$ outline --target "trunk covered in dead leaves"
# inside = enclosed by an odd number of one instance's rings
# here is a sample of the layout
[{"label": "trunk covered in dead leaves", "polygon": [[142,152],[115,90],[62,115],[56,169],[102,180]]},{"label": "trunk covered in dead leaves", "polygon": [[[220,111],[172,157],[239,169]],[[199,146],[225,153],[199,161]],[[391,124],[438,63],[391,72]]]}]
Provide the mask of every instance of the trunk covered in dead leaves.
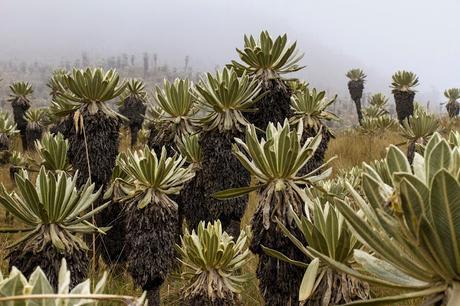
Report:
[{"label": "trunk covered in dead leaves", "polygon": [[146,106],[141,100],[131,96],[128,96],[123,102],[119,109],[119,113],[129,119],[129,126],[131,134],[131,146],[136,145],[138,132],[142,127],[144,121],[144,117],[146,110]]},{"label": "trunk covered in dead leaves", "polygon": [[[263,192],[259,197],[259,203],[256,211],[251,221],[252,232],[253,238],[251,242],[250,249],[253,253],[259,255],[259,261],[257,269],[257,277],[259,280],[259,288],[266,305],[275,306],[291,306],[298,305],[298,297],[299,289],[305,270],[265,254],[261,247],[264,246],[280,252],[294,260],[308,263],[310,261],[281,231],[274,220],[275,216],[278,220],[282,220],[287,229],[297,237],[303,237],[301,233],[295,225],[294,221],[288,219],[286,199],[289,197],[298,204],[292,207],[300,217],[302,210],[303,202],[288,191],[283,191],[273,196],[271,203],[264,203],[264,198],[267,194]],[[266,208],[269,204],[269,210]]]},{"label": "trunk covered in dead leaves", "polygon": [[330,269],[327,269],[320,283],[311,298],[306,301],[303,305],[308,306],[324,306],[341,305],[355,301],[366,300],[370,298],[370,289],[368,284],[358,279],[343,273],[337,273]]},{"label": "trunk covered in dead leaves", "polygon": [[222,223],[223,229],[234,237],[238,237],[240,229],[240,221],[246,209],[248,197],[244,196],[237,198],[222,201],[214,198],[211,195],[216,192],[232,188],[247,186],[250,184],[250,175],[237,159],[232,153],[232,144],[235,137],[242,137],[241,133],[224,132],[214,131],[204,132],[200,138],[200,143],[202,150],[203,157],[201,170],[198,171],[193,179],[185,185],[181,197],[182,204],[184,208],[183,211],[188,224],[191,229],[196,229],[200,221],[212,222],[219,219]]},{"label": "trunk covered in dead leaves", "polygon": [[149,305],[159,305],[159,295],[158,290],[165,280],[176,259],[175,245],[178,226],[178,214],[177,207],[165,207],[155,203],[150,203],[145,207],[141,209],[137,207],[137,203],[131,203],[127,210],[126,231],[126,246],[128,254],[128,271],[131,275],[135,283],[144,290],[147,290],[149,295]]},{"label": "trunk covered in dead leaves", "polygon": [[48,243],[41,251],[35,251],[27,247],[27,243],[25,242],[15,247],[7,256],[9,260],[9,267],[10,271],[13,266],[20,270],[27,278],[33,273],[38,266],[42,269],[50,282],[51,286],[57,290],[59,270],[60,270],[62,258],[66,259],[68,269],[70,270],[71,276],[71,280],[70,287],[72,288],[86,279],[89,265],[89,260],[86,253],[82,250],[74,249],[70,252],[63,252],[58,250],[52,243]]},{"label": "trunk covered in dead leaves", "polygon": [[254,106],[258,111],[251,113],[252,112],[245,113],[246,119],[257,127],[264,131],[265,131],[270,121],[275,124],[279,122],[282,124],[286,118],[290,118],[293,114],[290,103],[291,91],[289,87],[282,80],[276,79],[270,79],[272,80],[263,81],[260,94],[265,94]]},{"label": "trunk covered in dead leaves", "polygon": [[395,101],[397,116],[400,123],[404,120],[410,116],[413,116],[414,110],[414,102],[415,92],[411,91],[406,91],[394,90],[394,93],[393,91]]}]

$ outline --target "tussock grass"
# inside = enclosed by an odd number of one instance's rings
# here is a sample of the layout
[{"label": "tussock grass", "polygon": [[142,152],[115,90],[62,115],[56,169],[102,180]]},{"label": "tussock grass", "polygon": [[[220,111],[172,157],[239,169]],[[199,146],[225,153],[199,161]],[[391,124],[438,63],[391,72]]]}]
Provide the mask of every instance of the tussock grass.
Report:
[{"label": "tussock grass", "polygon": [[[330,158],[336,156],[336,158],[331,164],[335,172],[336,170],[343,169],[348,169],[354,166],[363,164],[361,162],[368,162],[385,157],[386,149],[390,144],[400,144],[404,142],[404,140],[397,132],[391,131],[380,135],[372,136],[364,135],[351,130],[335,133],[337,134],[335,138],[331,140],[328,150],[326,153],[326,158]],[[402,151],[406,150],[406,145],[400,145]]]}]

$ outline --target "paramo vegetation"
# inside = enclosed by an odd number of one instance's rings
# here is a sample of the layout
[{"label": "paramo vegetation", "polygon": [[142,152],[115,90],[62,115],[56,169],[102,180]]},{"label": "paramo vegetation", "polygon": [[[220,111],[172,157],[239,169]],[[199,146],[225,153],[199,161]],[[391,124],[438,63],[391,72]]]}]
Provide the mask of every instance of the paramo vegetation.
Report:
[{"label": "paramo vegetation", "polygon": [[304,68],[302,51],[284,35],[273,37],[265,30],[258,36],[246,35],[235,55],[222,69],[201,75],[196,81],[186,78],[170,78],[156,84],[152,93],[141,78],[124,80],[115,69],[88,67],[83,69],[57,70],[48,78],[49,105],[40,109],[34,106],[33,88],[26,80],[10,84],[9,108],[0,111],[0,204],[2,216],[0,231],[0,305],[226,305],[458,305],[460,298],[460,138],[458,127],[460,88],[446,89],[446,115],[433,114],[415,101],[416,87],[421,81],[414,72],[397,71],[387,83],[394,96],[396,117],[389,110],[390,99],[377,92],[362,102],[366,81],[372,77],[359,68],[350,69],[344,78],[357,113],[354,128],[335,129],[333,123],[342,120],[334,111],[338,96],[294,78],[293,73]]}]

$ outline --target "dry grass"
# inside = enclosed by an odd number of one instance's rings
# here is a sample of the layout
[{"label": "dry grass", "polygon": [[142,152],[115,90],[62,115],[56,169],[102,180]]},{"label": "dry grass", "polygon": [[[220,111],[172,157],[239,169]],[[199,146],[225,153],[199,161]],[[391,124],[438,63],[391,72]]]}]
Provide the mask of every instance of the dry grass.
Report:
[{"label": "dry grass", "polygon": [[[336,138],[331,140],[326,156],[326,158],[336,157],[332,164],[334,170],[341,169],[348,169],[356,165],[361,165],[362,162],[367,162],[382,158],[385,156],[386,149],[389,144],[399,144],[404,142],[404,139],[396,132],[391,131],[374,137],[357,133],[354,131],[350,130],[337,133]],[[406,146],[401,146],[402,150],[406,150]]]},{"label": "dry grass", "polygon": [[[391,143],[395,144],[403,142],[398,133],[390,132],[372,139],[367,136],[360,135],[351,131],[345,131],[337,133],[337,137],[331,141],[329,149],[327,153],[327,157],[337,156],[337,158],[332,164],[335,169],[347,169],[360,164],[364,161],[369,161],[383,157],[386,147]],[[122,294],[140,295],[140,290],[135,288],[129,276],[124,268],[119,268],[110,271],[107,290],[111,292]],[[242,293],[243,305],[262,305],[262,299],[259,292],[257,280],[255,276],[255,272],[257,265],[257,256],[252,256],[249,263],[245,269],[253,276],[252,280],[249,282]],[[162,303],[165,305],[176,305],[180,296],[181,283],[175,271],[169,278],[162,288]],[[0,269],[6,273],[7,265],[6,260],[2,260],[6,254],[5,248],[11,238],[4,235],[0,235]],[[247,211],[242,221],[242,227],[248,225],[256,207],[256,200],[255,195],[251,195],[250,197]],[[10,190],[15,187],[10,180],[8,167],[4,166],[0,168],[0,182],[4,184]],[[126,131],[122,131],[121,150],[126,149],[129,143]],[[381,288],[374,288],[373,291],[376,295],[381,295],[389,292]],[[5,225],[4,212],[0,209],[0,226]],[[101,262],[98,273],[99,276],[107,267]],[[398,305],[418,305],[416,302]]]}]

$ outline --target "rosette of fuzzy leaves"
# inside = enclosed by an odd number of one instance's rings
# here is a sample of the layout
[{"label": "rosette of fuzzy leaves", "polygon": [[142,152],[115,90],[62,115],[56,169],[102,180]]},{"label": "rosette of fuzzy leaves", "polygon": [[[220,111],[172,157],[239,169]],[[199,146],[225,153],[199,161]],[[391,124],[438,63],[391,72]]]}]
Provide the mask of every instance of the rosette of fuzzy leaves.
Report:
[{"label": "rosette of fuzzy leaves", "polygon": [[158,109],[160,113],[159,121],[168,123],[168,125],[174,125],[175,134],[180,135],[193,133],[195,131],[193,117],[197,111],[194,99],[191,90],[192,83],[187,79],[180,79],[176,78],[172,83],[165,79],[163,83],[163,88],[156,86],[155,98],[158,104]]},{"label": "rosette of fuzzy leaves", "polygon": [[158,104],[150,110],[151,124],[151,129],[149,143],[150,147],[158,151],[165,145],[168,149],[168,153],[173,154],[173,150],[175,138],[184,135],[194,133],[197,127],[195,118],[194,117],[198,110],[195,99],[191,92],[192,83],[187,79],[180,79],[176,78],[172,83],[165,79],[162,88],[156,86],[155,99]]},{"label": "rosette of fuzzy leaves", "polygon": [[326,99],[326,91],[317,91],[316,88],[311,89],[305,88],[304,90],[296,94],[291,97],[291,106],[294,112],[293,116],[290,121],[292,123],[297,123],[301,121],[304,128],[307,129],[312,129],[317,133],[321,127],[323,121],[338,120],[338,117],[326,109],[335,102],[337,95],[330,99]]},{"label": "rosette of fuzzy leaves", "polygon": [[365,135],[373,136],[387,132],[389,130],[394,130],[398,126],[396,121],[388,115],[381,115],[383,116],[375,117],[366,116],[361,120],[361,125],[357,128],[359,132]]},{"label": "rosette of fuzzy leaves", "polygon": [[53,135],[48,133],[39,141],[38,139],[35,143],[36,150],[40,158],[40,165],[44,166],[46,170],[57,172],[58,171],[62,171],[70,174],[72,171],[72,167],[67,158],[67,152],[69,147],[68,140],[64,139],[63,135],[59,133],[57,135]]},{"label": "rosette of fuzzy leaves", "polygon": [[400,134],[407,140],[408,148],[407,155],[410,162],[412,162],[416,148],[416,144],[420,141],[424,145],[429,138],[429,137],[439,129],[439,122],[436,117],[432,114],[428,114],[424,109],[418,108],[413,115],[404,120],[400,129]]},{"label": "rosette of fuzzy leaves", "polygon": [[47,83],[46,85],[50,90],[50,94],[53,99],[58,96],[59,93],[66,89],[66,86],[64,82],[63,83],[64,78],[64,74],[65,76],[68,72],[64,69],[58,69],[54,70],[51,77]]},{"label": "rosette of fuzzy leaves", "polygon": [[178,248],[180,256],[180,261],[183,265],[181,274],[181,278],[186,282],[183,289],[184,299],[190,305],[233,305],[240,303],[238,295],[242,290],[245,284],[248,279],[248,275],[244,275],[241,270],[248,261],[250,254],[246,241],[247,237],[243,230],[236,241],[223,230],[220,221],[206,224],[203,220],[199,225],[196,233],[194,229],[191,234],[187,229],[181,238],[181,242]]},{"label": "rosette of fuzzy leaves", "polygon": [[194,93],[201,109],[205,113],[204,117],[200,119],[203,129],[208,130],[218,129],[220,131],[229,131],[236,130],[241,131],[248,123],[244,117],[243,113],[254,111],[251,107],[255,103],[262,97],[259,93],[260,91],[260,86],[256,80],[252,79],[244,72],[239,77],[234,69],[225,68],[221,71],[218,71],[214,76],[209,73],[196,85]]},{"label": "rosette of fuzzy leaves", "polygon": [[25,227],[16,229],[1,229],[7,232],[20,232],[24,235],[8,247],[11,248],[23,242],[27,242],[27,247],[40,252],[47,243],[52,243],[58,250],[87,249],[86,244],[76,235],[80,233],[91,233],[99,230],[87,221],[106,206],[106,204],[94,210],[87,211],[99,195],[101,190],[94,192],[94,184],[86,184],[83,189],[77,190],[75,184],[77,174],[73,178],[68,176],[63,172],[55,174],[42,167],[39,171],[35,185],[24,170],[14,177],[18,190],[10,194],[2,184],[0,187],[0,204],[20,221],[24,223]]},{"label": "rosette of fuzzy leaves", "polygon": [[392,77],[392,82],[390,87],[395,91],[413,91],[413,88],[419,85],[419,80],[416,74],[412,72],[401,70],[403,71],[397,71]]},{"label": "rosette of fuzzy leaves", "polygon": [[369,98],[369,106],[364,109],[364,116],[367,117],[376,118],[390,114],[389,113],[387,109],[386,109],[388,101],[388,97],[387,99],[382,93],[378,93],[373,95]]},{"label": "rosette of fuzzy leaves", "polygon": [[184,183],[191,179],[194,175],[189,168],[183,167],[186,161],[182,156],[178,155],[171,157],[167,157],[165,148],[162,149],[160,157],[158,157],[154,151],[145,146],[143,150],[135,151],[128,151],[125,158],[121,158],[117,160],[117,164],[120,168],[130,179],[123,182],[125,187],[126,196],[125,201],[136,203],[139,209],[145,208],[149,204],[167,207],[176,205],[168,196],[179,193]]},{"label": "rosette of fuzzy leaves", "polygon": [[138,79],[131,79],[126,82],[126,85],[125,90],[120,96],[120,104],[123,104],[123,100],[124,102],[128,97],[137,99],[145,103],[146,102],[148,101],[148,95],[145,89],[145,85],[143,81]]},{"label": "rosette of fuzzy leaves", "polygon": [[19,99],[20,100],[29,102],[29,98],[30,96],[33,92],[32,85],[28,82],[14,82],[13,84],[9,86],[11,92],[8,99],[11,103],[12,102]]},{"label": "rosette of fuzzy leaves", "polygon": [[200,134],[193,134],[191,135],[184,135],[179,139],[177,141],[177,147],[181,155],[186,159],[187,163],[192,164],[194,169],[200,169],[203,157],[202,150],[200,146],[199,140]]},{"label": "rosette of fuzzy leaves", "polygon": [[62,75],[61,90],[57,95],[65,99],[66,107],[60,109],[65,111],[63,114],[69,113],[81,108],[86,108],[91,115],[95,115],[99,110],[110,117],[116,117],[118,114],[108,107],[105,102],[114,99],[123,93],[127,84],[123,81],[120,82],[120,78],[117,72],[111,69],[104,73],[100,67],[94,69],[88,68],[84,70],[80,69],[74,69],[71,73]]},{"label": "rosette of fuzzy leaves", "polygon": [[362,69],[356,68],[354,69],[352,69],[347,72],[346,75],[351,81],[360,81],[364,82],[364,81],[367,76],[363,71]]},{"label": "rosette of fuzzy leaves", "polygon": [[16,129],[16,125],[10,117],[10,115],[6,112],[0,112],[0,134],[4,137],[10,137],[18,133],[18,130]]},{"label": "rosette of fuzzy leaves", "polygon": [[326,152],[330,139],[334,136],[331,130],[325,125],[325,121],[338,120],[338,116],[326,109],[329,107],[335,102],[337,95],[331,99],[327,99],[325,91],[317,91],[315,88],[311,89],[307,87],[295,94],[291,98],[291,107],[293,111],[293,115],[290,119],[290,123],[297,126],[298,130],[302,130],[302,137],[299,139],[302,145],[308,138],[313,137],[321,131],[322,137],[321,142],[316,151],[314,156],[302,169],[300,173],[303,174],[307,173],[323,164]]},{"label": "rosette of fuzzy leaves", "polygon": [[329,176],[331,172],[330,168],[319,174],[324,169],[328,167],[328,162],[308,174],[296,176],[300,169],[311,159],[321,140],[321,133],[309,139],[301,146],[297,131],[291,129],[287,119],[283,125],[270,124],[266,131],[266,137],[259,140],[254,125],[249,125],[246,131],[245,141],[236,137],[233,152],[241,163],[256,179],[256,186],[231,189],[215,193],[214,197],[222,199],[240,196],[255,190],[263,190],[264,198],[260,200],[260,205],[270,205],[277,192],[287,193],[286,203],[276,198],[276,210],[272,211],[264,209],[264,225],[267,229],[275,216],[283,221],[288,216],[288,208],[295,205],[296,199],[305,199],[305,192],[299,186],[309,185]]},{"label": "rosette of fuzzy leaves", "polygon": [[265,80],[277,78],[281,75],[301,70],[303,66],[298,65],[299,61],[303,58],[303,54],[298,55],[297,43],[289,44],[286,34],[277,37],[273,40],[268,31],[262,31],[258,41],[251,35],[244,35],[244,50],[236,49],[243,64],[232,60],[231,66],[241,75],[245,72],[249,74]]}]

